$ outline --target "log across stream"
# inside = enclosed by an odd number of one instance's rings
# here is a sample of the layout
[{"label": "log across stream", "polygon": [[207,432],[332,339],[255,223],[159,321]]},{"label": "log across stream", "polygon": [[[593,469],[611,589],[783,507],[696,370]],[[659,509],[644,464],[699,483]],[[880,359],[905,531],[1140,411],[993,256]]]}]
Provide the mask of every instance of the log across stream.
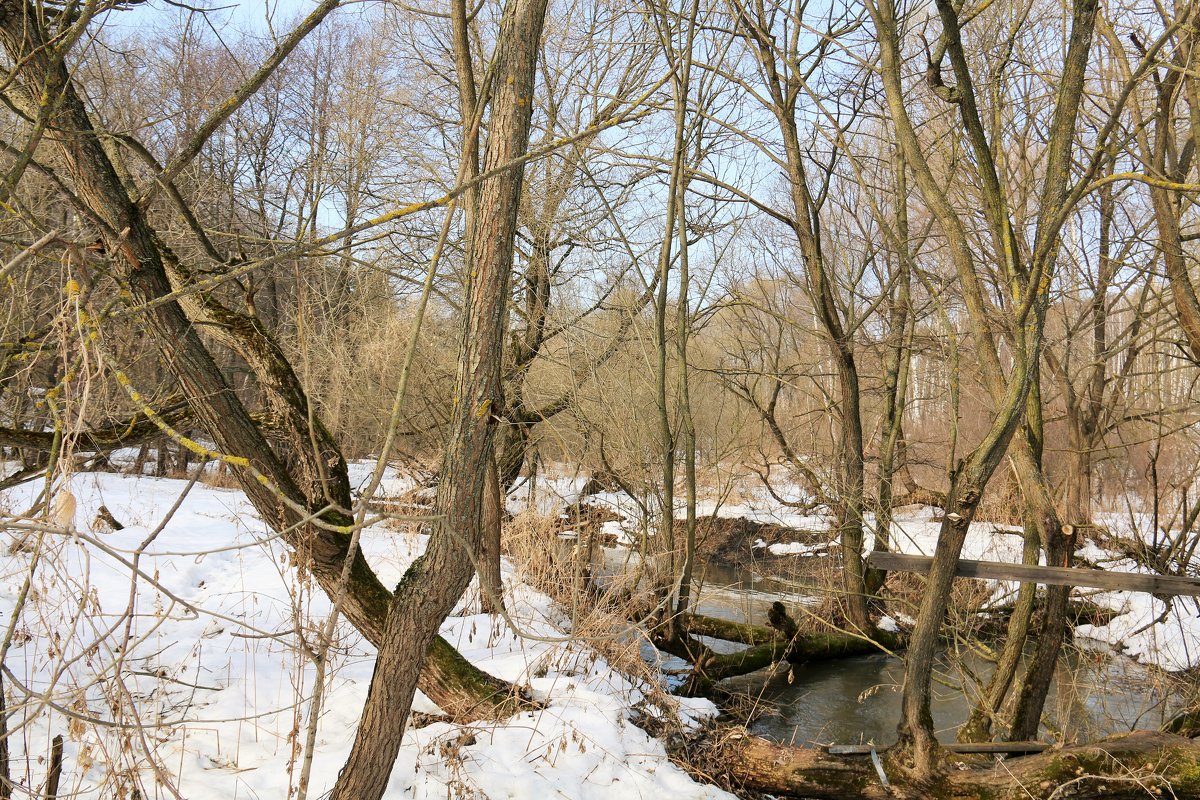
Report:
[{"label": "log across stream", "polygon": [[[763,700],[764,708],[775,709],[759,717],[749,732],[783,743],[875,743],[883,747],[895,741],[903,668],[900,659],[880,652],[825,660],[816,660],[771,674],[761,671],[725,680],[721,686]],[[1126,657],[1087,648],[1087,642],[1081,641],[1082,648],[1066,653],[1047,704],[1047,713],[1058,731],[1053,738],[1088,742],[1132,730],[1156,730],[1179,710],[1180,699],[1154,671]],[[794,581],[757,574],[750,569],[710,564],[703,569],[705,580],[698,599],[697,613],[716,618],[764,625],[771,605],[781,597],[790,613],[798,619],[821,603],[816,589]],[[967,654],[940,659],[932,710],[940,739],[953,742],[956,727],[966,720],[975,688],[972,681],[987,679],[992,665],[978,657]],[[704,636],[703,642],[719,652],[735,652],[747,646]],[[668,660],[665,667],[684,668],[684,662]],[[616,550],[610,564],[625,553]],[[661,658],[648,647],[646,656]]]}]

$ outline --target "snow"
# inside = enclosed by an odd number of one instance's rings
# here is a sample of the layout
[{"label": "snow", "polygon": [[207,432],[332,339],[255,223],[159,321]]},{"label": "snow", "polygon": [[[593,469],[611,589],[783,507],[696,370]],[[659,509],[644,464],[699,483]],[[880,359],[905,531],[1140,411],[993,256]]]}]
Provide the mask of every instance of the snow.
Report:
[{"label": "snow", "polygon": [[825,543],[809,544],[798,542],[768,544],[760,538],[753,543],[752,547],[758,549],[766,549],[774,556],[794,555],[809,557],[827,554],[829,545]]},{"label": "snow", "polygon": [[[1103,592],[1076,588],[1073,595],[1086,598],[1100,607],[1120,612],[1105,626],[1082,625],[1075,630],[1079,636],[1134,658],[1139,662],[1171,671],[1180,671],[1200,666],[1200,599],[1180,596],[1167,602],[1141,592]],[[1020,563],[1022,547],[1020,529],[976,521],[970,528],[960,557],[968,559]],[[933,520],[929,509],[921,509],[899,517],[891,533],[898,552],[931,555],[936,546],[939,523]],[[1076,551],[1079,557],[1113,571],[1150,574],[1149,570],[1129,559],[1115,556],[1091,540],[1083,540]],[[1097,520],[1116,535],[1150,541],[1150,526],[1146,515],[1137,515],[1132,519],[1115,515],[1103,515]],[[1019,586],[1015,582],[992,581],[994,603],[1010,599]]]},{"label": "snow", "polygon": [[[1080,636],[1130,656],[1143,663],[1175,672],[1200,666],[1200,598],[1178,597],[1168,603],[1141,593],[1121,592],[1096,593],[1077,588],[1074,595],[1085,597],[1100,606],[1120,612],[1108,625],[1078,627]],[[702,499],[697,506],[697,514],[746,519],[813,532],[831,532],[832,518],[782,505],[758,481],[742,482],[731,479],[731,490],[720,500]],[[965,559],[1021,563],[1023,544],[1021,528],[984,521],[971,524],[961,555]],[[933,516],[941,510],[913,505],[896,511],[890,533],[891,549],[904,554],[933,555],[941,523]],[[617,493],[598,493],[586,501],[612,509],[623,516],[622,521],[605,523],[604,531],[618,533],[620,544],[629,544],[630,532],[637,532],[640,510],[629,498]],[[575,502],[586,480],[562,465],[552,470],[539,497],[552,509],[561,509],[554,500]],[[1118,536],[1152,542],[1152,526],[1149,513],[1132,512],[1124,514],[1099,514],[1096,521]],[[1116,571],[1149,572],[1130,560],[1117,557],[1088,539],[1080,543],[1077,555],[1087,561]],[[774,556],[810,557],[824,554],[838,539],[832,536],[829,544],[755,541],[752,548],[767,549]],[[801,504],[812,499],[805,490],[792,481],[775,478],[776,493],[789,502]],[[1018,589],[1016,581],[989,581],[993,603],[1010,602]],[[865,517],[864,555],[872,550],[875,520],[872,514]],[[915,620],[896,612],[894,617],[910,628]],[[683,501],[677,497],[676,517],[684,514]],[[1200,565],[1192,565],[1193,575]]]},{"label": "snow", "polygon": [[1197,615],[1199,611],[1194,598],[1174,598],[1169,609],[1163,600],[1143,593],[1105,592],[1092,595],[1089,599],[1101,606],[1122,612],[1104,626],[1083,625],[1076,629],[1079,635],[1107,643],[1144,663],[1152,663],[1165,669],[1175,671],[1187,669],[1200,663],[1200,619]]},{"label": "snow", "polygon": [[[87,472],[73,476],[68,486],[77,500],[74,535],[46,532],[34,566],[37,533],[10,531],[0,552],[0,624],[7,624],[33,565],[30,592],[6,659],[14,779],[33,787],[42,784],[51,737],[62,733],[66,741],[62,793],[82,797],[128,796],[135,785],[144,797],[284,797],[297,785],[315,672],[302,646],[314,647],[330,606],[322,591],[299,577],[286,547],[262,524],[241,492],[195,484],[169,519],[166,514],[188,485],[184,481]],[[622,674],[564,627],[564,615],[549,599],[523,585],[506,564],[506,598],[516,632],[500,619],[472,612],[472,591],[442,628],[442,634],[481,669],[528,686],[547,707],[500,723],[410,725],[386,797],[588,798],[629,797],[727,798],[728,794],[694,781],[669,760],[662,744],[631,723],[639,706],[664,696],[640,680]],[[374,651],[344,623],[337,627],[314,760],[310,798],[329,790],[349,751],[372,671]],[[385,584],[394,583],[424,546],[424,537],[377,525],[363,532],[362,547]],[[33,506],[41,484],[31,483],[0,495],[0,511],[17,516]],[[716,712],[708,701],[680,700],[667,711],[689,725]],[[102,503],[127,527],[117,532],[92,531],[91,522]],[[384,491],[401,491],[412,484],[391,471],[385,474]],[[350,466],[355,487],[368,482],[373,464]],[[413,708],[430,714],[438,708],[419,695]],[[8,544],[28,534],[27,546],[9,554]]]},{"label": "snow", "polygon": [[636,526],[626,519],[616,521],[607,521],[601,524],[600,530],[602,534],[614,536],[616,542],[620,545],[628,547],[633,546],[638,542],[638,532]]},{"label": "snow", "polygon": [[[389,465],[385,467],[377,494],[385,497],[398,495],[415,487],[416,483],[412,478],[397,471],[395,467]],[[357,461],[352,461],[347,464],[348,476],[353,493],[357,495],[368,487],[373,477],[376,467],[376,461],[372,459]]]},{"label": "snow", "polygon": [[[73,534],[11,528],[0,544],[0,625],[7,625],[29,579],[28,600],[14,629],[4,682],[9,711],[15,779],[35,788],[42,782],[52,736],[66,738],[63,792],[96,798],[129,795],[135,785],[144,797],[284,797],[298,782],[315,672],[305,649],[313,647],[330,607],[322,591],[299,577],[287,547],[263,525],[241,492],[169,479],[86,472],[72,477],[68,487],[77,500]],[[631,722],[639,715],[670,715],[688,726],[716,712],[708,701],[669,698],[639,677],[621,674],[586,641],[572,637],[567,614],[504,565],[509,622],[479,613],[472,589],[440,632],[481,669],[529,688],[546,708],[497,723],[410,727],[390,782],[387,797],[726,798],[721,790],[695,782],[669,760],[662,744]],[[1079,635],[1170,671],[1200,666],[1200,606],[1194,598],[1161,599],[1138,593],[1076,591],[1118,614],[1107,625],[1080,627]],[[373,650],[346,624],[337,626],[314,758],[311,798],[329,790],[348,753],[372,672]],[[814,531],[830,531],[829,518],[793,510],[752,489],[743,489],[730,502],[710,502],[700,510]],[[425,537],[378,525],[364,531],[361,545],[385,586],[394,583],[424,547]],[[1019,562],[1022,542],[1012,529],[985,522],[971,525],[962,554],[965,558]],[[940,527],[930,509],[910,508],[896,515],[890,535],[899,552],[932,554]],[[587,498],[621,515],[600,528],[627,547],[648,527],[638,503],[614,492]],[[550,469],[534,488],[539,512],[555,515],[577,499],[584,477]],[[0,511],[17,516],[33,506],[42,484],[32,483],[0,494]],[[1118,535],[1151,541],[1146,517],[1133,514],[1101,521]],[[1144,569],[1088,540],[1079,555],[1116,571]],[[828,544],[757,542],[778,556],[812,557],[826,551]],[[127,527],[115,533],[92,527],[102,503]],[[407,477],[388,470],[381,491],[393,495],[415,486]],[[370,482],[374,464],[360,461],[349,468],[356,491]],[[879,625],[892,632],[914,621],[896,610]],[[993,599],[999,602],[1017,589],[1014,583],[993,582]],[[418,693],[413,709],[436,714],[436,705]],[[511,509],[524,509],[529,487],[508,498]],[[785,496],[804,499],[800,489],[784,487]],[[818,601],[809,594],[796,594],[794,602]]]}]

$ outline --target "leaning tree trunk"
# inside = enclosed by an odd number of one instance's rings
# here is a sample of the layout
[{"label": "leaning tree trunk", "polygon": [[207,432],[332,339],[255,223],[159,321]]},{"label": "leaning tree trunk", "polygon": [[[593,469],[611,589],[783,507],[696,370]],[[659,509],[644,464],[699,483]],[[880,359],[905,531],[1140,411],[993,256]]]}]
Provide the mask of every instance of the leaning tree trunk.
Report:
[{"label": "leaning tree trunk", "polygon": [[[1024,506],[1024,561],[1035,563],[1039,546],[1046,549],[1048,564],[1067,566],[1073,551],[1072,526],[1063,526],[1053,502],[1041,463],[1044,436],[1040,387],[1040,371],[1035,364],[1026,408],[1025,435],[1017,441],[1011,460],[1021,489]],[[1029,739],[1035,736],[1066,631],[1070,587],[1050,586],[1047,590],[1047,599],[1034,655],[1020,688],[1017,713],[1010,734],[1013,739]],[[1027,583],[1020,586],[1016,611],[1011,619],[1001,658],[987,688],[960,733],[962,741],[981,741],[991,733],[992,723],[1004,702],[1024,652],[1035,593],[1036,585]]]},{"label": "leaning tree trunk", "polygon": [[[930,708],[932,668],[955,569],[967,532],[985,488],[1018,427],[1029,386],[1029,360],[1037,357],[1041,331],[1036,329],[1024,347],[1013,349],[1014,363],[995,408],[991,425],[983,440],[951,474],[944,513],[930,572],[907,653],[898,744],[892,755],[920,780],[933,775],[938,752]],[[951,252],[966,298],[971,323],[981,351],[993,364],[998,384],[1002,375],[995,352],[995,338],[985,305],[966,231],[926,161],[905,105],[902,87],[898,21],[892,0],[882,0],[869,6],[881,42],[881,73],[898,141],[924,198],[934,211],[951,246]]]},{"label": "leaning tree trunk", "polygon": [[[1008,623],[1003,647],[995,668],[981,696],[976,702],[968,719],[958,731],[958,740],[962,742],[990,742],[993,735],[993,726],[1007,697],[1021,662],[1035,605],[1037,585],[1033,583],[1022,583],[1019,587],[1016,601]],[[1026,510],[1022,563],[1032,565],[1039,564],[1040,542],[1034,522]]]},{"label": "leaning tree trunk", "polygon": [[[929,709],[931,666],[956,562],[979,497],[1014,434],[1040,357],[1044,317],[1068,196],[1075,132],[1097,9],[1096,0],[1074,0],[1070,36],[1046,147],[1046,169],[1037,209],[1030,263],[1019,264],[1021,249],[990,141],[978,107],[968,56],[964,49],[958,7],[950,0],[936,0],[944,50],[952,65],[956,86],[948,87],[940,79],[940,58],[926,70],[934,93],[955,106],[976,164],[988,233],[1003,270],[1012,282],[1008,342],[1013,366],[1006,371],[998,353],[999,338],[976,267],[975,249],[961,219],[927,161],[905,102],[899,26],[894,0],[869,0],[868,5],[880,44],[880,74],[897,137],[927,205],[940,224],[958,276],[995,413],[984,440],[952,475],[945,518],[907,658],[899,744],[893,758],[922,780],[935,775],[938,750]],[[1052,505],[1036,492],[1027,492],[1027,499],[1035,493],[1037,524],[1044,531],[1058,526]],[[1058,530],[1052,530],[1055,548],[1062,546]],[[1045,480],[1031,480],[1034,489],[1045,489]]]},{"label": "leaning tree trunk", "polygon": [[895,754],[900,760],[907,756],[918,778],[931,773],[937,750],[931,711],[931,677],[940,637],[941,624],[947,610],[951,586],[965,538],[983,492],[1019,424],[1025,382],[1016,379],[1010,386],[1007,402],[997,414],[985,439],[968,457],[951,479],[944,516],[940,529],[932,563],[906,656],[899,739]]},{"label": "leaning tree trunk", "polygon": [[[1040,725],[1042,711],[1057,667],[1059,653],[1068,628],[1067,616],[1070,586],[1048,586],[1046,607],[1037,639],[1037,645],[1031,662],[1023,680],[1009,737],[1014,740],[1035,739]],[[1070,566],[1075,546],[1075,527],[1061,523],[1049,494],[1045,477],[1027,449],[1022,448],[1014,459],[1028,509],[1036,525],[1050,566]]]},{"label": "leaning tree trunk", "polygon": [[[1027,437],[1017,448],[1012,458],[1026,510],[1026,519],[1036,527],[1036,534],[1046,554],[1048,564],[1052,566],[1070,566],[1075,547],[1074,526],[1063,525],[1052,499],[1047,479],[1041,467],[1043,443],[1043,422],[1041,413],[1040,372],[1035,366],[1026,423]],[[1011,740],[1035,739],[1040,723],[1041,715],[1057,665],[1060,651],[1068,626],[1067,617],[1070,587],[1048,585],[1046,605],[1038,635],[1035,652],[1022,682],[1012,726],[1009,735]]]},{"label": "leaning tree trunk", "polygon": [[[188,299],[191,311],[222,324],[223,339],[238,350],[260,379],[260,388],[281,429],[283,455],[277,454],[224,378],[190,318],[175,298],[168,271],[186,286],[187,270],[151,228],[142,209],[131,199],[90,120],[63,61],[47,46],[42,17],[24,0],[0,1],[0,41],[16,68],[16,85],[7,93],[31,120],[50,114],[45,139],[55,147],[84,207],[79,210],[99,233],[136,305],[143,307],[145,330],[192,408],[196,419],[215,441],[219,454],[180,437],[201,459],[217,456],[235,469],[240,485],[266,524],[279,531],[328,594],[344,593],[342,608],[348,619],[375,645],[380,643],[390,595],[360,554],[355,553],[346,586],[340,581],[350,549],[351,499],[345,462],[330,435],[310,411],[303,387],[277,344],[256,319],[227,310],[208,295]],[[434,641],[421,688],[446,711],[478,719],[511,713],[513,695],[510,685],[478,671],[443,641]],[[121,375],[141,412],[155,415]]]},{"label": "leaning tree trunk", "polygon": [[[469,582],[479,553],[489,466],[494,467],[493,437],[502,399],[500,383],[506,317],[523,168],[520,164],[482,183],[470,254],[457,388],[449,439],[441,470],[436,505],[437,517],[425,553],[410,567],[393,595],[371,685],[351,753],[331,794],[332,800],[377,800],[383,795],[400,746],[426,646]],[[484,170],[498,169],[522,157],[527,148],[535,73],[547,0],[513,0],[504,7],[495,53],[495,84]]]}]

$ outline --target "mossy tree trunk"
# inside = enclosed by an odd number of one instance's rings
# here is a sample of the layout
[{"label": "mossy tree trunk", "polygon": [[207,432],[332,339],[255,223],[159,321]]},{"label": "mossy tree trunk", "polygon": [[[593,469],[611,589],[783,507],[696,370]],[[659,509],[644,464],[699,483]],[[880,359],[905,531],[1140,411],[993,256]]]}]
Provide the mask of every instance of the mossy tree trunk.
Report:
[{"label": "mossy tree trunk", "polygon": [[[1019,427],[1041,354],[1045,316],[1062,227],[1072,203],[1071,169],[1077,123],[1097,10],[1096,0],[1075,0],[1063,68],[1053,108],[1033,225],[1013,223],[1012,202],[978,104],[969,54],[963,44],[961,10],[949,0],[935,0],[942,31],[934,55],[930,52],[925,76],[931,93],[955,108],[962,135],[974,161],[986,243],[1003,276],[1004,314],[999,314],[981,280],[977,243],[930,163],[911,114],[902,77],[905,69],[901,47],[902,23],[894,0],[868,0],[867,6],[880,44],[880,75],[897,140],[922,195],[941,230],[960,285],[984,381],[993,402],[992,420],[982,442],[954,469],[932,566],[908,652],[899,745],[890,757],[919,781],[932,776],[939,755],[929,707],[932,663],[958,557],[982,493]],[[1059,524],[1042,475],[1022,442],[1014,455],[1027,502],[1048,547],[1061,547]],[[941,77],[942,63],[948,56],[955,85],[948,86]],[[1032,241],[1021,241],[1019,231],[1033,229]],[[999,357],[1002,340],[1007,346],[1006,360]]]},{"label": "mossy tree trunk", "polygon": [[[15,67],[15,80],[7,94],[30,120],[47,119],[45,139],[53,147],[73,185],[76,210],[101,238],[120,281],[128,287],[140,322],[187,401],[194,419],[212,438],[225,464],[232,465],[243,489],[265,523],[282,534],[298,559],[330,596],[343,593],[343,612],[371,643],[380,645],[391,596],[359,553],[354,553],[346,586],[341,579],[350,550],[352,517],[350,488],[344,457],[313,409],[298,377],[278,344],[258,319],[225,307],[212,294],[193,288],[192,270],[163,243],[120,175],[126,172],[101,141],[65,63],[66,52],[47,43],[53,20],[24,0],[0,1],[0,43]],[[445,642],[434,645],[421,688],[446,711],[464,710],[469,718],[487,718],[512,711],[512,687],[474,669]],[[201,325],[242,356],[253,372],[275,428],[270,441],[226,380],[197,331]],[[165,424],[173,420],[146,406],[134,387],[121,377],[141,411]],[[338,4],[325,1],[304,23],[312,28]],[[203,459],[217,455],[196,442],[174,435]],[[238,104],[249,97],[248,92],[236,96]]]},{"label": "mossy tree trunk", "polygon": [[1200,743],[1179,736],[1143,731],[1112,737],[1101,742],[1071,746],[1034,755],[1010,757],[998,766],[992,756],[958,758],[960,767],[937,772],[924,781],[913,781],[898,770],[888,770],[890,787],[883,786],[869,756],[832,756],[819,749],[788,746],[750,735],[742,728],[718,727],[674,745],[673,754],[706,781],[718,778],[731,787],[782,797],[839,800],[852,797],[885,800],[926,800],[931,797],[1000,800],[1046,800],[1069,797],[1100,797],[1127,800],[1157,796],[1200,797]]},{"label": "mossy tree trunk", "polygon": [[[371,684],[352,750],[331,793],[332,800],[377,800],[383,795],[401,743],[426,648],[468,584],[480,554],[486,511],[487,484],[496,484],[494,435],[502,405],[501,375],[517,219],[524,172],[519,160],[527,150],[535,77],[547,0],[512,0],[504,5],[494,52],[494,82],[483,171],[498,173],[481,183],[465,272],[468,276],[456,392],[449,436],[442,463],[435,508],[436,517],[425,553],[408,570],[393,594]],[[465,3],[454,3],[455,26],[465,18]]]},{"label": "mossy tree trunk", "polygon": [[[697,614],[687,614],[672,635],[655,639],[659,648],[691,663],[692,670],[680,693],[687,695],[710,695],[718,681],[753,672],[783,661],[799,664],[898,650],[904,644],[900,636],[873,628],[870,637],[836,630],[802,634],[781,603],[775,602],[769,613],[769,626],[754,625]],[[697,635],[750,645],[747,649],[730,653],[718,653],[699,641]]]}]

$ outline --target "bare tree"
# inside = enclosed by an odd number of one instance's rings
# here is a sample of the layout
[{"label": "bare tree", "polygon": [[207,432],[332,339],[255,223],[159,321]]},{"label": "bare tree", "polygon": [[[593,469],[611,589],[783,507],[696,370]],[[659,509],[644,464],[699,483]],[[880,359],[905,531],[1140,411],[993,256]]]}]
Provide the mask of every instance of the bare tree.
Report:
[{"label": "bare tree", "polygon": [[[424,554],[414,563],[392,595],[370,690],[351,753],[330,796],[337,800],[382,797],[398,751],[427,646],[467,585],[480,557],[488,482],[495,484],[494,433],[502,398],[500,383],[514,244],[522,184],[522,162],[528,143],[537,58],[547,0],[516,0],[506,4],[496,39],[490,121],[483,168],[490,177],[479,184],[475,217],[470,233],[464,327],[451,432],[442,463],[436,506],[438,516]],[[464,20],[465,5],[456,2],[455,25]],[[473,157],[469,146],[463,151],[466,161]]]},{"label": "bare tree", "polygon": [[[285,353],[259,319],[223,304],[212,293],[197,287],[199,265],[183,262],[154,230],[142,205],[159,187],[167,186],[200,149],[205,138],[258,88],[289,52],[338,5],[332,0],[321,5],[295,29],[284,44],[197,132],[139,194],[121,161],[93,125],[66,65],[67,45],[81,38],[91,17],[76,18],[16,1],[0,6],[0,38],[14,70],[5,94],[28,121],[44,120],[41,137],[53,147],[71,188],[59,184],[84,226],[98,236],[115,280],[131,293],[133,313],[138,313],[196,419],[215,441],[216,450],[190,440],[180,440],[202,458],[215,458],[234,468],[244,489],[266,522],[283,532],[305,565],[332,596],[345,591],[345,614],[371,641],[380,642],[391,594],[380,583],[361,555],[351,549],[352,503],[344,458],[311,404]],[[508,685],[480,673],[443,641],[436,639],[421,686],[447,710],[469,717],[511,707]],[[247,363],[275,425],[270,441],[229,384],[196,328],[203,325]],[[166,426],[159,409],[150,408],[117,364],[110,363],[138,410],[160,427]],[[84,263],[77,263],[76,282],[91,300],[95,277]],[[177,192],[166,190],[181,213],[186,206]],[[92,318],[103,322],[107,314],[97,311]],[[38,87],[54,87],[49,95]]]},{"label": "bare tree", "polygon": [[[995,411],[986,437],[954,468],[932,569],[908,652],[897,764],[908,764],[917,778],[929,777],[935,768],[937,748],[929,708],[930,674],[956,560],[985,487],[1017,433],[1036,378],[1050,281],[1071,188],[1069,167],[1075,146],[1075,129],[1095,22],[1096,4],[1090,0],[1074,3],[1068,48],[1052,113],[1044,177],[1041,185],[1033,241],[1021,245],[997,166],[995,147],[982,120],[973,75],[963,37],[963,26],[971,21],[949,2],[937,2],[943,32],[927,71],[930,91],[957,111],[965,139],[976,164],[989,241],[1010,294],[1005,299],[1007,314],[1003,322],[1012,365],[1004,370],[997,348],[1000,340],[994,307],[987,297],[968,230],[933,170],[906,101],[901,50],[902,20],[890,0],[868,4],[880,47],[881,79],[898,141],[919,189],[945,237],[964,297]],[[1072,537],[1064,537],[1046,482],[1032,453],[1019,443],[1014,452],[1025,498],[1050,558],[1071,553]],[[1035,695],[1040,676],[1036,673],[1028,683],[1036,689],[1021,706],[1013,732],[1024,731],[1032,714],[1035,727],[1042,708]],[[1048,655],[1056,663],[1061,631],[1050,628],[1038,666],[1045,670]],[[941,60],[948,55],[956,83],[949,87],[941,77]]]}]

